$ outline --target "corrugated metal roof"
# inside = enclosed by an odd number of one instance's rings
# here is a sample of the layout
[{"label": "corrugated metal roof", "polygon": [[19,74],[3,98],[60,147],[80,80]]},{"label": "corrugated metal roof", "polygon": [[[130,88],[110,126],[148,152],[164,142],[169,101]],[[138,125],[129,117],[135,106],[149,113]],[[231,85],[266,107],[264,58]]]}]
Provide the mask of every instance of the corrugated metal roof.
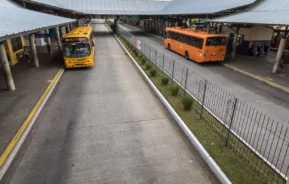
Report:
[{"label": "corrugated metal roof", "polygon": [[209,0],[174,0],[165,7],[160,13],[161,14],[208,14],[215,13],[235,8],[240,7],[251,4],[252,3],[256,1],[254,0],[241,0],[243,1],[237,0],[213,0],[215,1]]},{"label": "corrugated metal roof", "polygon": [[61,4],[59,7],[80,12],[101,15],[161,15],[184,14],[209,14],[234,8],[247,5],[256,1],[254,0],[194,0],[84,0],[80,1],[80,0],[32,0],[32,1],[45,4],[52,6],[56,6],[56,2]]},{"label": "corrugated metal roof", "polygon": [[259,0],[258,2],[244,10],[243,12],[223,17],[211,20],[209,21],[214,22],[237,23],[258,24],[279,25],[289,25],[289,1],[287,0]]},{"label": "corrugated metal roof", "polygon": [[46,14],[33,11],[22,8],[15,5],[6,0],[1,0],[0,3],[0,35],[0,39],[8,35],[18,34],[21,33],[35,30],[52,26],[63,24],[74,21],[73,19],[64,18],[56,16]]},{"label": "corrugated metal roof", "polygon": [[65,8],[64,5],[57,0],[32,0],[35,2],[44,4],[52,6],[61,8]]},{"label": "corrugated metal roof", "polygon": [[[83,13],[95,14],[100,15],[140,15],[155,14],[163,9],[166,5],[173,0],[87,0],[83,1],[77,0],[51,0],[53,1],[47,0],[32,0],[32,1],[49,5],[75,11]],[[60,3],[62,5],[57,6],[56,3]]]}]

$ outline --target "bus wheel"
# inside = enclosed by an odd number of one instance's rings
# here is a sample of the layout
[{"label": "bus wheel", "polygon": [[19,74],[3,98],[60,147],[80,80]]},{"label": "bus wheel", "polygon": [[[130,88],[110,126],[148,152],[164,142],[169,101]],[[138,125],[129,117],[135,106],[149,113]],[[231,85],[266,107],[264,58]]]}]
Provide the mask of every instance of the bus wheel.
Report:
[{"label": "bus wheel", "polygon": [[168,44],[168,50],[171,50],[170,44]]},{"label": "bus wheel", "polygon": [[189,55],[188,51],[185,51],[185,57],[188,61],[189,59]]}]

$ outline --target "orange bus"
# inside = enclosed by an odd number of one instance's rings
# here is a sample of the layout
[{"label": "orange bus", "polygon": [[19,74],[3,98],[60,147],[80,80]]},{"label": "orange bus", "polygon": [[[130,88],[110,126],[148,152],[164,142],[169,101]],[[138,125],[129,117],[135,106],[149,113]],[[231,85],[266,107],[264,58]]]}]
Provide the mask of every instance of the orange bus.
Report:
[{"label": "orange bus", "polygon": [[225,56],[226,52],[226,44],[227,40],[226,36],[217,34],[211,34],[204,32],[194,31],[190,29],[178,27],[173,27],[169,28],[166,28],[166,38],[164,41],[164,47],[177,53],[183,55],[187,59],[189,59],[199,63],[206,62],[219,62],[224,61]]}]

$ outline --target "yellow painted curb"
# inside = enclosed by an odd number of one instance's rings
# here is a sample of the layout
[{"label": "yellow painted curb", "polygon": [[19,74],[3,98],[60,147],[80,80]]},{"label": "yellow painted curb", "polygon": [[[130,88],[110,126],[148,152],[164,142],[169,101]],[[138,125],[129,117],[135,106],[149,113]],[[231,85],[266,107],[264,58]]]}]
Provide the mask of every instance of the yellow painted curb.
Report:
[{"label": "yellow painted curb", "polygon": [[9,144],[1,155],[0,158],[0,167],[1,167],[13,149],[21,136],[35,114],[42,103],[46,97],[48,93],[52,87],[63,70],[63,68],[62,68],[58,70],[53,79],[48,86],[37,102],[36,104],[26,119],[18,130],[16,134],[10,142]]},{"label": "yellow painted curb", "polygon": [[289,88],[285,86],[279,84],[271,81],[267,79],[257,75],[255,75],[246,71],[240,69],[228,64],[222,64],[225,66],[241,73],[250,77],[266,83],[271,86],[275,87],[284,91],[285,92],[289,93]]}]

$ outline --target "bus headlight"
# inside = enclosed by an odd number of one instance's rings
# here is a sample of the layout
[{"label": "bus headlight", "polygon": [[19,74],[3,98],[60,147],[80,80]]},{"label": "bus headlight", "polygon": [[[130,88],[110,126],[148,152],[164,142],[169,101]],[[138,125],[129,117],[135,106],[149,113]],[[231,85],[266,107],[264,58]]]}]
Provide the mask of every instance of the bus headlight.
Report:
[{"label": "bus headlight", "polygon": [[66,60],[65,62],[68,63],[70,62]]}]

